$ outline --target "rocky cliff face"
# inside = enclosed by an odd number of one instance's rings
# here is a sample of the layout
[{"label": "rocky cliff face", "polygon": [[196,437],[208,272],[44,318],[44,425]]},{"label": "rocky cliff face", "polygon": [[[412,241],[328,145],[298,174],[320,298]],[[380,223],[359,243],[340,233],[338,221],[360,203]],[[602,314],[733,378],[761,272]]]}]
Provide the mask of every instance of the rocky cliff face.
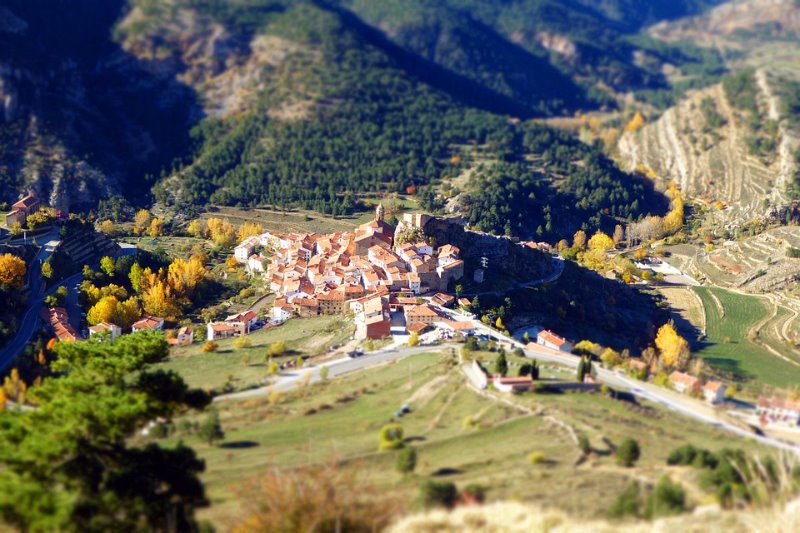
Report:
[{"label": "rocky cliff face", "polygon": [[467,275],[471,275],[475,268],[480,268],[480,261],[482,257],[487,257],[491,268],[514,274],[522,279],[537,279],[545,276],[553,271],[552,262],[548,254],[522,246],[508,238],[466,230],[463,224],[459,223],[458,219],[438,218],[432,218],[424,224],[424,233],[439,243],[449,243],[459,247],[462,251],[462,256],[467,267]]},{"label": "rocky cliff face", "polygon": [[174,71],[159,75],[144,67],[141,60],[119,47],[112,37],[112,29],[125,8],[123,0],[81,0],[65,3],[54,0],[32,4],[21,0],[8,0],[0,13],[0,173],[2,200],[13,200],[20,190],[33,190],[61,209],[84,208],[94,205],[98,198],[132,189],[141,192],[145,173],[155,173],[186,145],[188,126],[201,116],[194,94],[174,78]]}]

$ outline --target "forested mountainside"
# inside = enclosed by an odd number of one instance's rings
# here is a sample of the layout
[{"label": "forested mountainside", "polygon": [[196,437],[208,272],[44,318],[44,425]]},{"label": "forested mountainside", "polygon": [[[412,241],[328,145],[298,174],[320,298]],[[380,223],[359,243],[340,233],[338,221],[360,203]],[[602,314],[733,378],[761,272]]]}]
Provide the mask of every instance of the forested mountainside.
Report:
[{"label": "forested mountainside", "polygon": [[[518,180],[532,203],[517,207],[518,199],[492,209],[473,200],[468,215],[493,231],[530,232],[540,225],[552,228],[553,213],[568,210],[570,227],[598,225],[604,216],[634,217],[664,210],[662,199],[637,178],[617,171],[602,155],[544,127],[516,120],[614,105],[619,94],[630,90],[673,91],[662,69],[667,63],[684,72],[682,84],[705,83],[722,71],[718,55],[707,49],[663,44],[638,33],[645,24],[700,12],[715,1],[649,2],[645,8],[629,1],[568,0],[363,2],[311,0],[155,0],[55,2],[49,11],[19,0],[7,0],[0,9],[0,94],[4,112],[0,126],[0,179],[5,202],[24,189],[33,189],[63,209],[87,209],[108,195],[121,194],[138,204],[152,202],[147,190],[163,205],[185,210],[209,204],[299,206],[337,215],[349,211],[360,192],[420,190],[425,204],[434,208],[438,201],[426,186],[445,176],[458,175],[469,165],[463,146],[478,146],[509,166],[486,173],[489,185]],[[526,140],[540,136],[551,144]],[[549,168],[556,153],[558,168]],[[596,191],[587,201],[585,191]]]},{"label": "forested mountainside", "polygon": [[194,92],[173,79],[172,73],[161,75],[145,68],[138,59],[122,50],[112,38],[111,29],[126,8],[124,0],[93,0],[30,2],[23,0],[4,0],[0,5],[0,202],[16,199],[18,192],[31,189],[48,198],[53,205],[62,209],[86,209],[94,206],[99,198],[126,190],[140,194],[148,173],[156,173],[186,146],[188,128],[193,118]]}]

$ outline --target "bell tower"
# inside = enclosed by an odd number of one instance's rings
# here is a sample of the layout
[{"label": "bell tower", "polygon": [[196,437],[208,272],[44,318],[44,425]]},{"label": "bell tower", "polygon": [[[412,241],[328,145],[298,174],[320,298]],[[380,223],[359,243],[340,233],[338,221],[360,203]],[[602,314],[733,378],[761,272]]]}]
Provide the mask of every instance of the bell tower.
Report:
[{"label": "bell tower", "polygon": [[379,202],[378,206],[376,207],[375,216],[375,221],[380,222],[384,221],[385,210],[382,204],[382,202]]}]

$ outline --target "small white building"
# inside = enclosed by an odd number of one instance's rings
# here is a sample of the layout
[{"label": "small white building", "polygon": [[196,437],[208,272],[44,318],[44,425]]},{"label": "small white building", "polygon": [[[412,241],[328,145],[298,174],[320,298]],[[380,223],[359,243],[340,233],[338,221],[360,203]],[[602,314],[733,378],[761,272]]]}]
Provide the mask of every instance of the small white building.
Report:
[{"label": "small white building", "polygon": [[292,306],[287,304],[277,306],[273,306],[271,315],[274,322],[279,324],[284,322],[290,319],[292,315]]},{"label": "small white building", "polygon": [[90,336],[95,335],[102,334],[108,332],[112,341],[114,340],[122,334],[121,328],[113,323],[107,322],[102,322],[88,328]]},{"label": "small white building", "polygon": [[530,390],[533,384],[532,376],[504,377],[496,374],[493,378],[493,385],[496,390],[506,393],[520,393]]},{"label": "small white building", "polygon": [[725,395],[727,390],[727,386],[721,382],[711,380],[706,383],[703,388],[703,393],[705,400],[712,404],[719,404],[725,402]]},{"label": "small white building", "polygon": [[478,388],[482,390],[488,388],[489,377],[487,372],[480,363],[474,358],[471,364],[473,380],[475,384]]},{"label": "small white building", "polygon": [[249,237],[236,246],[234,250],[234,256],[238,262],[242,263],[246,263],[251,255],[252,255],[256,245],[260,242],[258,237]]},{"label": "small white building", "polygon": [[176,335],[176,339],[179,345],[188,345],[192,344],[194,340],[194,335],[192,326],[184,326],[179,329]]},{"label": "small white building", "polygon": [[674,371],[669,375],[669,381],[673,388],[679,393],[692,395],[699,394],[702,384],[701,380],[698,378],[682,372]]},{"label": "small white building", "polygon": [[571,352],[573,345],[564,338],[548,330],[543,330],[537,334],[537,344],[556,350],[564,352]]}]

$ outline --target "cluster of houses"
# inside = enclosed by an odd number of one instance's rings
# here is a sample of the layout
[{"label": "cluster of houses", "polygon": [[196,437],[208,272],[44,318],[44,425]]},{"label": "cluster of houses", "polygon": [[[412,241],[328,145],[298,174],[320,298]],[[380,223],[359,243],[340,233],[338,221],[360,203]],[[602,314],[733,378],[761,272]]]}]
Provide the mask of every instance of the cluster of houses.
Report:
[{"label": "cluster of houses", "polygon": [[787,398],[762,397],[758,398],[756,406],[756,413],[760,422],[763,426],[774,424],[797,428],[800,424],[800,401]]},{"label": "cluster of houses", "polygon": [[[70,325],[67,310],[61,307],[42,307],[41,316],[55,337],[60,341],[74,341],[81,340],[83,336]],[[133,324],[131,328],[132,332],[143,330],[163,330],[164,318],[145,315]],[[89,336],[103,334],[108,334],[112,341],[122,334],[122,329],[117,325],[110,322],[101,322],[88,328]],[[190,344],[193,340],[192,332],[190,326],[180,329],[178,337],[182,343]]]},{"label": "cluster of houses", "polygon": [[673,389],[682,394],[697,396],[702,395],[710,404],[720,404],[724,402],[727,389],[727,385],[718,381],[710,380],[704,384],[700,378],[683,372],[675,371],[669,375],[669,381]]},{"label": "cluster of houses", "polygon": [[[360,226],[353,232],[286,234],[266,233],[246,239],[235,248],[234,255],[253,274],[263,274],[269,281],[271,290],[277,294],[271,313],[274,322],[280,323],[294,316],[304,317],[354,313],[358,338],[379,338],[388,336],[391,329],[390,312],[409,306],[414,296],[430,292],[446,290],[451,283],[464,276],[464,264],[458,247],[448,244],[436,248],[421,238],[414,242],[395,242],[395,227],[384,221],[384,207],[378,204],[374,220]],[[259,248],[271,250],[272,255],[269,260],[255,251]],[[415,215],[405,215],[411,224]]]},{"label": "cluster of houses", "polygon": [[49,307],[42,307],[41,316],[50,329],[54,336],[60,341],[75,341],[81,339],[80,334],[70,325],[67,310],[61,307],[47,308]]}]

